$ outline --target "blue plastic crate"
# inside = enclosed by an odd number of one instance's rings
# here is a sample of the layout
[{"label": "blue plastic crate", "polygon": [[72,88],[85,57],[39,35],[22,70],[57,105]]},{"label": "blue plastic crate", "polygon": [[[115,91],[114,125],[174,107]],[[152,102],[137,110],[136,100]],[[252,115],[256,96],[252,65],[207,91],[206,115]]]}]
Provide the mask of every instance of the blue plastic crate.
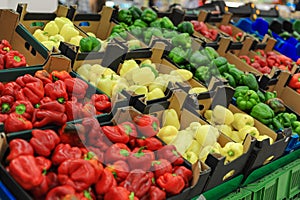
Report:
[{"label": "blue plastic crate", "polygon": [[292,135],[289,143],[285,151],[285,153],[289,153],[298,149],[300,149],[300,146],[299,135],[295,135],[297,134],[293,135]]},{"label": "blue plastic crate", "polygon": [[0,180],[0,199],[3,200],[14,200],[16,199],[11,193]]}]

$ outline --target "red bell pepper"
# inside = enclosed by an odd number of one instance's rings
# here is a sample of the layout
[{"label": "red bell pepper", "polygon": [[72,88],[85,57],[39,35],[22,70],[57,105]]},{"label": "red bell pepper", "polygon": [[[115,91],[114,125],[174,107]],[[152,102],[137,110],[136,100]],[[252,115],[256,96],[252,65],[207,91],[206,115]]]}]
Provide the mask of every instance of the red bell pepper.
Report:
[{"label": "red bell pepper", "polygon": [[132,170],[127,177],[124,183],[124,188],[125,188],[129,191],[134,193],[136,197],[140,198],[144,196],[149,192],[151,185],[151,180],[149,176],[145,171],[138,169],[134,170]]},{"label": "red bell pepper", "polygon": [[83,99],[85,97],[87,89],[88,89],[88,84],[84,81],[78,78],[67,78],[69,79],[65,79],[64,81],[69,97],[75,97],[79,99]]},{"label": "red bell pepper", "polygon": [[34,149],[35,153],[41,156],[45,156],[46,157],[50,156],[51,153],[54,148],[60,143],[60,139],[56,133],[52,130],[43,130],[35,129],[31,131],[33,136],[30,140],[30,143]]},{"label": "red bell pepper", "polygon": [[148,199],[153,200],[165,200],[166,198],[166,193],[162,190],[159,188],[155,186],[151,186],[149,191],[148,195],[141,198],[140,200],[144,200]]},{"label": "red bell pepper", "polygon": [[4,57],[5,61],[5,68],[7,69],[11,68],[26,67],[26,60],[24,56],[25,55],[23,55],[17,51],[8,51],[10,52],[6,53]]},{"label": "red bell pepper", "polygon": [[96,155],[94,156],[97,157],[97,160],[102,163],[104,162],[104,152],[99,149],[99,148],[91,146],[86,147],[87,149],[87,151],[92,152]]},{"label": "red bell pepper", "polygon": [[71,100],[65,102],[65,107],[66,111],[65,112],[67,116],[67,120],[70,121],[77,119],[83,118],[83,105],[77,101],[76,97],[72,97]]},{"label": "red bell pepper", "polygon": [[278,55],[270,55],[272,56],[267,56],[267,63],[270,68],[274,67],[275,66],[279,66],[280,64],[280,59],[276,56]]},{"label": "red bell pepper", "polygon": [[5,55],[6,54],[12,50],[12,46],[10,44],[7,40],[1,40],[0,47],[0,54]]},{"label": "red bell pepper", "polygon": [[48,102],[44,102],[39,106],[39,110],[52,110],[57,112],[64,113],[65,111],[65,106],[54,100]]},{"label": "red bell pepper", "polygon": [[166,191],[168,194],[175,195],[180,193],[183,189],[185,185],[185,183],[182,177],[175,174],[169,173],[165,173],[165,174],[159,177],[156,181],[159,187]]},{"label": "red bell pepper", "polygon": [[41,183],[43,179],[42,174],[39,168],[36,163],[35,158],[31,155],[21,155],[11,161],[9,165],[9,172],[11,175],[24,189],[28,190],[32,189],[37,186]]},{"label": "red bell pepper", "polygon": [[242,37],[243,37],[243,33],[242,32],[238,32],[235,36],[236,41],[241,41]]},{"label": "red bell pepper", "polygon": [[251,63],[250,66],[252,66],[254,68],[259,70],[261,67],[259,63],[255,62]]},{"label": "red bell pepper", "polygon": [[118,126],[120,131],[124,133],[130,137],[130,139],[133,138],[135,139],[136,138],[138,134],[136,128],[134,124],[130,122],[123,122],[123,123],[116,125]]},{"label": "red bell pepper", "polygon": [[44,173],[43,175],[43,179],[40,185],[39,185],[35,187],[31,190],[30,191],[33,195],[35,199],[45,199],[48,191],[55,187],[59,185],[58,181],[57,176],[54,172],[50,172],[45,175]]},{"label": "red bell pepper", "polygon": [[87,103],[83,106],[82,110],[83,116],[87,118],[93,117],[97,115],[98,114],[103,114],[98,112],[97,111],[94,105],[91,104],[93,103]]},{"label": "red bell pepper", "polygon": [[102,132],[98,121],[94,118],[84,118],[82,122],[82,125],[85,127],[87,135],[87,139],[86,139],[88,144],[96,147],[103,151],[106,151],[109,147],[111,144],[111,143]]},{"label": "red bell pepper", "polygon": [[11,112],[14,112],[18,114],[23,116],[25,118],[29,120],[33,119],[32,118],[33,112],[34,112],[34,108],[30,101],[16,101],[12,107]]},{"label": "red bell pepper", "polygon": [[1,113],[9,113],[11,112],[11,108],[13,105],[14,101],[14,97],[13,97],[9,95],[5,95],[0,97],[0,102],[1,106],[0,109]]},{"label": "red bell pepper", "polygon": [[220,25],[219,29],[224,32],[231,36],[232,36],[232,27],[229,25]]},{"label": "red bell pepper", "polygon": [[81,159],[69,159],[60,164],[59,168],[58,169],[58,179],[61,185],[69,185],[73,187],[76,191],[80,192],[87,189],[95,182],[95,178],[96,174],[95,170],[91,163],[85,160]]},{"label": "red bell pepper", "polygon": [[112,107],[111,103],[107,95],[103,94],[93,94],[91,97],[91,101],[92,103],[95,107],[98,112],[105,112],[107,113],[111,111],[111,107]]},{"label": "red bell pepper", "polygon": [[[5,67],[5,59],[4,55],[0,54],[0,70],[3,70]],[[0,93],[1,95],[1,91]]]},{"label": "red bell pepper", "polygon": [[83,125],[79,124],[65,124],[59,131],[60,138],[62,143],[70,144],[72,146],[80,147],[84,147],[86,143],[85,132],[85,128]]},{"label": "red bell pepper", "polygon": [[72,78],[70,74],[66,71],[57,71],[55,70],[51,72],[52,79],[53,81],[57,81],[59,80],[64,81],[66,79]]},{"label": "red bell pepper", "polygon": [[89,152],[84,155],[84,159],[88,161],[93,167],[95,171],[95,178],[94,183],[97,183],[99,179],[99,178],[103,172],[103,165],[99,162],[98,158],[95,153],[91,152]]},{"label": "red bell pepper", "polygon": [[8,114],[1,114],[0,112],[0,123],[3,122],[1,123],[5,123],[6,120],[8,116]]},{"label": "red bell pepper", "polygon": [[184,160],[177,151],[175,146],[173,145],[167,145],[165,146],[156,152],[156,156],[157,155],[159,159],[165,159],[167,160],[175,166],[180,165],[184,163]]},{"label": "red bell pepper", "polygon": [[27,100],[31,102],[34,105],[40,102],[40,101],[44,96],[45,93],[44,92],[43,82],[39,79],[34,77],[29,74],[26,74],[26,75],[19,77],[16,79],[16,83],[22,87],[22,89],[16,93],[16,99],[19,100]]},{"label": "red bell pepper", "polygon": [[289,84],[289,88],[290,87],[294,89],[300,89],[300,73],[295,73],[297,74],[294,74],[290,80]]},{"label": "red bell pepper", "polygon": [[104,199],[105,200],[136,200],[137,198],[135,197],[133,192],[129,192],[128,190],[123,187],[116,186],[118,187],[113,187],[105,194]]},{"label": "red bell pepper", "polygon": [[19,85],[15,82],[9,82],[5,84],[1,94],[2,96],[6,95],[11,96],[14,98],[16,97],[17,90],[18,92],[21,88],[20,85]]},{"label": "red bell pepper", "polygon": [[264,59],[257,55],[255,55],[254,58],[255,61],[260,64],[261,67],[263,67],[267,66],[267,63]]},{"label": "red bell pepper", "polygon": [[243,56],[239,56],[240,59],[250,65],[251,63],[251,61],[249,57],[245,55],[241,55]]},{"label": "red bell pepper", "polygon": [[264,50],[259,49],[255,51],[257,52],[256,53],[261,56],[264,57],[266,57],[266,54]]},{"label": "red bell pepper", "polygon": [[298,58],[296,62],[297,65],[300,65],[300,58]]},{"label": "red bell pepper", "polygon": [[52,189],[47,193],[46,200],[52,200],[65,199],[63,198],[70,194],[75,194],[76,191],[75,190],[72,186],[66,185],[61,185],[63,186],[58,186]]},{"label": "red bell pepper", "polygon": [[52,162],[48,159],[42,156],[37,156],[39,157],[35,157],[36,163],[40,170],[43,174],[46,174],[47,172],[50,168],[52,164]]},{"label": "red bell pepper", "polygon": [[185,187],[188,187],[191,180],[192,180],[193,176],[193,175],[192,171],[183,166],[177,166],[173,169],[173,173],[177,175],[182,177],[185,183]]},{"label": "red bell pepper", "polygon": [[127,134],[120,130],[118,126],[103,126],[101,127],[103,132],[109,140],[113,143],[121,143],[125,144],[128,143],[129,139],[129,136]]},{"label": "red bell pepper", "polygon": [[117,184],[117,183],[113,176],[112,172],[105,168],[102,173],[100,178],[96,184],[95,186],[95,190],[97,195],[103,195],[109,191],[112,188],[118,185]]},{"label": "red bell pepper", "polygon": [[156,186],[156,181],[154,173],[151,171],[150,172],[149,170],[148,175],[151,180],[151,184],[152,186]]},{"label": "red bell pepper", "polygon": [[47,172],[46,176],[47,182],[49,189],[49,190],[59,185],[59,183],[58,178],[56,173],[52,172]]},{"label": "red bell pepper", "polygon": [[142,148],[138,148],[134,149],[128,159],[128,162],[130,169],[141,169],[145,171],[148,171],[151,167],[152,160],[153,162],[155,158],[155,156],[153,152],[148,150],[144,150],[144,147],[140,147]]},{"label": "red bell pepper", "polygon": [[34,152],[32,147],[26,140],[20,139],[13,139],[9,144],[10,152],[6,159],[9,161],[10,161],[16,158],[21,155],[34,155]]},{"label": "red bell pepper", "polygon": [[214,29],[210,29],[209,31],[210,35],[210,39],[213,41],[215,41],[217,39],[218,35],[218,31]]},{"label": "red bell pepper", "polygon": [[41,127],[51,124],[57,125],[58,126],[62,126],[67,122],[67,118],[66,114],[59,112],[51,110],[44,110],[36,109],[33,116],[33,126],[38,128]]},{"label": "red bell pepper", "polygon": [[262,68],[258,68],[259,71],[264,74],[270,74],[271,70],[268,66],[266,66]]},{"label": "red bell pepper", "polygon": [[128,175],[130,170],[128,165],[127,162],[126,162],[122,160],[118,160],[112,164],[107,165],[107,169],[112,172],[112,173],[117,181],[119,183],[125,180]]},{"label": "red bell pepper", "polygon": [[163,146],[162,142],[158,139],[154,137],[149,137],[151,138],[145,138],[147,139],[141,138],[143,139],[138,139],[136,140],[137,146],[138,147],[146,146],[144,147],[148,148],[146,149],[152,151],[156,151],[162,148]]},{"label": "red bell pepper", "polygon": [[7,118],[5,122],[4,127],[5,132],[9,133],[14,132],[22,131],[25,130],[29,130],[33,128],[33,127],[32,123],[22,116],[16,113],[10,113]]},{"label": "red bell pepper", "polygon": [[162,175],[166,173],[172,173],[172,167],[171,163],[167,160],[163,159],[159,159],[159,160],[152,161],[152,168],[154,172],[155,177],[156,179]]},{"label": "red bell pepper", "polygon": [[59,80],[53,83],[49,83],[45,85],[45,95],[49,97],[53,100],[57,100],[59,103],[63,103],[68,100],[68,96],[65,83],[61,80]]},{"label": "red bell pepper", "polygon": [[2,92],[4,89],[5,88],[4,83],[0,82],[0,95],[2,95]]},{"label": "red bell pepper", "polygon": [[52,77],[48,72],[47,70],[39,70],[35,73],[34,77],[35,77],[41,80],[42,81],[44,86],[48,83],[52,83]]},{"label": "red bell pepper", "polygon": [[106,150],[104,157],[105,161],[105,163],[112,163],[119,160],[124,160],[124,161],[128,159],[130,155],[130,150],[125,144],[121,143],[116,143],[112,145]]},{"label": "red bell pepper", "polygon": [[70,159],[78,159],[82,157],[82,153],[80,149],[77,147],[72,147],[68,144],[60,144],[56,146],[52,155],[52,161],[53,165],[59,165],[63,162]]},{"label": "red bell pepper", "polygon": [[160,125],[159,122],[158,118],[155,117],[150,115],[137,115],[133,120],[137,128],[141,134],[147,137],[151,137],[157,134],[159,130]]}]

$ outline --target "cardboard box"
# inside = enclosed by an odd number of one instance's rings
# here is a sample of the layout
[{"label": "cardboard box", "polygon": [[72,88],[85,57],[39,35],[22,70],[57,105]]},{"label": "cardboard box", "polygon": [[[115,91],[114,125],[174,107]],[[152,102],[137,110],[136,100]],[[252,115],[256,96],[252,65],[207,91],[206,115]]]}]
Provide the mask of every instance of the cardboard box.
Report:
[{"label": "cardboard box", "polygon": [[[28,67],[33,67],[41,66],[45,63],[49,56],[47,50],[38,42],[35,39],[25,28],[23,25],[19,24],[19,19],[18,21],[19,16],[16,12],[9,10],[0,10],[0,25],[2,28],[0,31],[0,40],[4,39],[8,41],[12,46],[13,50],[17,50],[18,51],[25,56]],[[0,73],[5,73],[15,69],[5,69],[0,71]]]}]

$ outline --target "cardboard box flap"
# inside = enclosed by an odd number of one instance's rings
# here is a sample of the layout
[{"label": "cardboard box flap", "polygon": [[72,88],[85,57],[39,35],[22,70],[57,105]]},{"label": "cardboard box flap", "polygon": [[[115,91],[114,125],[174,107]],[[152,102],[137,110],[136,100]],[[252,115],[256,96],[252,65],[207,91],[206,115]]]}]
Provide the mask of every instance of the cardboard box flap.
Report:
[{"label": "cardboard box flap", "polygon": [[132,122],[135,117],[141,114],[140,112],[133,107],[131,106],[127,106],[129,107],[119,108],[118,108],[112,120],[113,123],[116,124],[120,124],[124,122]]},{"label": "cardboard box flap", "polygon": [[8,40],[10,42],[12,41],[16,26],[18,25],[19,15],[19,14],[10,10],[0,10],[0,27],[2,27],[2,31],[0,31],[0,38],[1,40],[4,39]]},{"label": "cardboard box flap", "polygon": [[214,97],[210,107],[211,107],[212,110],[215,106],[220,105],[221,105],[227,108],[231,103],[233,95],[234,95],[234,89],[232,87],[226,86],[221,86],[223,87],[218,87],[217,89]]},{"label": "cardboard box flap", "polygon": [[72,71],[71,66],[71,60],[66,57],[62,55],[51,55],[47,61],[44,66],[44,69],[48,71],[49,72],[51,72],[55,70],[59,71],[63,71],[64,70],[68,72]]},{"label": "cardboard box flap", "polygon": [[0,135],[0,160],[2,160],[5,152],[6,152],[6,151],[8,147],[8,146],[5,133],[3,132],[1,132]]}]

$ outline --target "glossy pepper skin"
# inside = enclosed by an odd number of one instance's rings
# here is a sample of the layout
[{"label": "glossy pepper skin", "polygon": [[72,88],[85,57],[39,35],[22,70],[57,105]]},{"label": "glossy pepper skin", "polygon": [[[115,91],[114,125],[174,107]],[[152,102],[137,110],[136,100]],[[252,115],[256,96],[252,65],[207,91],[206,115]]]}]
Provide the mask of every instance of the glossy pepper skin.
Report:
[{"label": "glossy pepper skin", "polygon": [[175,168],[174,166],[173,173],[175,174],[182,177],[185,183],[185,187],[188,187],[193,177],[193,172],[189,169],[185,168],[187,167],[181,166],[176,166]]},{"label": "glossy pepper skin", "polygon": [[201,66],[197,68],[194,75],[196,79],[198,79],[200,81],[204,82],[209,81],[209,80],[211,77],[210,70],[209,72],[209,67],[205,66]]},{"label": "glossy pepper skin", "polygon": [[103,132],[109,140],[113,143],[121,143],[125,144],[128,143],[129,139],[129,136],[125,133],[120,131],[119,127],[117,126],[102,126],[102,130]]},{"label": "glossy pepper skin", "polygon": [[48,191],[55,187],[59,184],[57,179],[57,175],[53,172],[50,172],[45,175],[43,173],[43,179],[40,185],[39,185],[35,187],[31,190],[30,191],[35,198],[45,199]]},{"label": "glossy pepper skin", "polygon": [[145,171],[138,169],[130,171],[130,172],[125,181],[123,187],[127,189],[129,191],[134,193],[136,197],[140,198],[144,196],[149,192],[151,185],[151,180],[149,176]]},{"label": "glossy pepper skin", "polygon": [[152,151],[156,151],[162,148],[163,146],[162,142],[158,139],[154,137],[149,137],[151,138],[144,138],[138,139],[136,140],[137,146],[138,147],[143,147],[143,146],[147,148],[145,149]]},{"label": "glossy pepper skin", "polygon": [[16,158],[21,155],[34,155],[34,152],[32,147],[26,140],[20,139],[13,139],[9,144],[10,152],[6,159],[8,161],[10,161]]},{"label": "glossy pepper skin", "polygon": [[38,167],[41,171],[43,174],[47,172],[50,168],[52,164],[52,162],[48,159],[42,156],[39,156],[35,157],[35,160]]},{"label": "glossy pepper skin", "polygon": [[175,174],[169,173],[165,173],[165,174],[159,177],[156,181],[158,185],[159,186],[165,190],[168,194],[175,195],[180,193],[181,192],[185,185],[185,183],[182,177]]},{"label": "glossy pepper skin", "polygon": [[125,144],[121,143],[115,143],[108,148],[105,153],[105,163],[112,163],[119,160],[127,160],[129,156],[131,151],[130,150]]},{"label": "glossy pepper skin", "polygon": [[50,124],[54,124],[60,126],[64,125],[67,121],[67,117],[64,113],[51,110],[36,109],[33,116],[33,126],[36,127],[42,127]]},{"label": "glossy pepper skin", "polygon": [[67,185],[61,185],[63,186],[59,186],[55,187],[48,192],[46,198],[46,200],[50,200],[65,199],[63,198],[67,196],[67,195],[74,194],[76,193],[75,189],[71,186]]},{"label": "glossy pepper skin", "polygon": [[79,44],[80,48],[80,51],[83,52],[99,51],[101,47],[101,44],[99,40],[98,42],[98,39],[92,36],[89,36],[81,39]]},{"label": "glossy pepper skin", "polygon": [[69,98],[70,97],[76,97],[78,99],[83,99],[85,97],[88,86],[88,84],[84,81],[78,78],[68,78],[70,79],[65,79],[64,81]]},{"label": "glossy pepper skin", "polygon": [[94,167],[91,164],[91,163],[85,160],[81,159],[74,159],[72,161],[71,159],[64,161],[58,168],[58,179],[61,185],[69,185],[73,187],[76,191],[80,192],[89,188],[95,181],[95,176],[96,176]]},{"label": "glossy pepper skin", "polygon": [[2,92],[1,95],[3,96],[7,95],[12,97],[15,98],[16,96],[17,90],[18,92],[21,88],[21,87],[18,83],[14,82],[9,82],[5,84],[4,83],[4,88],[2,88]]},{"label": "glossy pepper skin", "polygon": [[97,195],[103,195],[109,191],[112,188],[118,185],[117,184],[117,183],[112,173],[112,172],[105,168],[100,178],[96,184],[95,186],[95,190]]},{"label": "glossy pepper skin", "polygon": [[51,72],[52,79],[54,82],[58,80],[60,80],[64,81],[65,79],[72,78],[70,74],[66,71],[57,71],[55,70]]},{"label": "glossy pepper skin", "polygon": [[14,112],[18,114],[23,116],[25,118],[29,120],[33,119],[32,118],[33,112],[34,112],[34,108],[30,101],[16,101],[12,107],[11,112]]},{"label": "glossy pepper skin", "polygon": [[236,100],[238,108],[239,108],[244,111],[250,111],[256,104],[260,102],[259,96],[258,95],[255,91],[251,90],[245,90],[238,92],[236,99],[237,98]]},{"label": "glossy pepper skin", "polygon": [[148,171],[151,167],[152,161],[154,161],[155,157],[154,153],[153,152],[148,150],[144,150],[144,147],[140,147],[142,148],[135,148],[132,152],[128,158],[128,164],[131,170],[132,169],[141,169],[145,171]]},{"label": "glossy pepper skin", "polygon": [[135,22],[137,19],[140,19],[142,12],[142,11],[139,7],[135,6],[131,6],[128,10],[130,11],[133,18],[134,20],[135,18]]},{"label": "glossy pepper skin", "polygon": [[0,54],[0,70],[3,70],[5,67],[5,62],[4,55]]},{"label": "glossy pepper skin", "polygon": [[84,147],[84,146],[86,143],[86,131],[85,127],[81,124],[75,124],[67,123],[60,129],[59,130],[59,136],[62,143],[69,144],[72,146],[77,147]]},{"label": "glossy pepper skin", "polygon": [[242,75],[241,78],[241,80],[242,84],[249,87],[249,89],[254,90],[256,92],[258,89],[259,88],[258,83],[254,75],[250,73],[246,75]]},{"label": "glossy pepper skin", "polygon": [[98,112],[110,112],[111,110],[112,105],[110,101],[110,100],[107,95],[103,94],[93,94],[91,97],[91,101],[92,103],[95,107]]},{"label": "glossy pepper skin", "polygon": [[179,47],[176,47],[174,48],[170,51],[169,56],[176,64],[182,64],[186,61],[187,57],[187,52],[183,50],[183,49]]},{"label": "glossy pepper skin", "polygon": [[129,192],[128,190],[123,187],[117,186],[118,187],[113,187],[105,194],[104,199],[105,200],[135,200],[138,198],[134,197],[134,193],[133,192]]},{"label": "glossy pepper skin", "polygon": [[172,173],[172,167],[171,163],[167,160],[163,159],[159,159],[159,160],[152,161],[152,168],[154,172],[155,177],[156,179],[160,177],[162,175],[166,173]]},{"label": "glossy pepper skin", "polygon": [[265,91],[265,101],[269,101],[267,100],[275,98],[277,97],[277,93],[275,92],[271,92],[267,91],[266,93]]},{"label": "glossy pepper skin", "polygon": [[35,73],[34,77],[35,77],[41,80],[42,81],[44,86],[48,83],[52,83],[52,77],[50,73],[49,73],[45,70],[39,70]]},{"label": "glossy pepper skin", "polygon": [[130,122],[123,122],[123,123],[116,125],[118,126],[120,131],[129,136],[129,140],[131,140],[137,138],[138,133],[137,132],[136,128],[134,124]]},{"label": "glossy pepper skin", "polygon": [[226,162],[230,162],[236,159],[242,155],[243,153],[243,145],[239,143],[232,142],[228,142],[221,150],[221,154],[225,156],[226,156]]},{"label": "glossy pepper skin", "polygon": [[133,120],[139,132],[143,135],[147,137],[151,137],[157,134],[159,130],[160,124],[159,125],[159,121],[156,117],[149,115],[137,115]]},{"label": "glossy pepper skin", "polygon": [[66,86],[64,82],[62,80],[58,80],[53,83],[48,83],[45,87],[45,95],[49,97],[53,100],[57,100],[59,103],[63,103],[68,100],[68,95],[66,90]]},{"label": "glossy pepper skin", "polygon": [[59,165],[65,161],[71,159],[77,159],[81,158],[82,154],[81,150],[77,147],[72,147],[68,144],[60,144],[55,147],[57,148],[55,148],[51,158],[53,165]]},{"label": "glossy pepper skin", "polygon": [[17,92],[16,93],[16,99],[19,100],[27,100],[31,102],[34,105],[40,102],[40,100],[44,97],[45,91],[44,92],[43,82],[39,79],[34,77],[29,74],[27,74],[25,75],[20,77],[16,79],[16,83],[23,88]]},{"label": "glossy pepper skin", "polygon": [[165,159],[169,161],[174,166],[182,165],[184,162],[184,160],[176,150],[176,147],[173,145],[167,145],[165,146],[156,152],[157,155],[159,159]]},{"label": "glossy pepper skin", "polygon": [[81,103],[77,102],[77,98],[76,97],[72,97],[72,98],[65,102],[65,112],[67,116],[67,121],[71,121],[75,119],[78,119],[83,118],[83,114],[82,109],[83,111],[83,105]]},{"label": "glossy pepper skin", "polygon": [[9,165],[9,172],[14,179],[25,189],[28,190],[32,189],[37,186],[41,183],[43,178],[40,170],[36,163],[35,158],[31,155],[21,155],[11,161]]},{"label": "glossy pepper skin", "polygon": [[297,73],[293,75],[289,83],[289,87],[293,88],[294,89],[300,89],[300,73]]},{"label": "glossy pepper skin", "polygon": [[124,10],[120,10],[118,13],[118,21],[123,22],[128,25],[131,25],[132,21],[132,15],[130,10],[128,10],[122,9]]},{"label": "glossy pepper skin", "polygon": [[271,98],[273,99],[268,99],[270,100],[266,101],[266,104],[270,106],[273,109],[274,113],[284,112],[286,109],[285,105],[284,104],[283,100],[282,100],[279,98]]},{"label": "glossy pepper skin", "polygon": [[181,22],[177,27],[177,30],[182,33],[189,33],[187,34],[192,35],[194,32],[194,28],[192,23],[187,21],[183,21],[185,22]]},{"label": "glossy pepper skin", "polygon": [[171,39],[171,43],[176,47],[181,47],[185,49],[187,49],[191,47],[192,43],[191,39],[188,33],[182,33],[177,35]]},{"label": "glossy pepper skin", "polygon": [[128,175],[130,171],[129,167],[126,161],[118,160],[120,161],[117,161],[112,164],[107,166],[107,169],[113,173],[114,177],[118,183],[119,183],[125,180]]},{"label": "glossy pepper skin", "polygon": [[29,130],[33,128],[32,122],[28,120],[21,115],[20,115],[16,113],[10,113],[5,121],[4,128],[5,132],[9,133],[14,132],[16,132],[25,130]]},{"label": "glossy pepper skin", "polygon": [[0,105],[1,105],[0,109],[1,113],[5,114],[6,113],[10,113],[11,111],[11,107],[13,106],[14,102],[14,97],[13,97],[9,95],[3,95],[5,96],[1,96],[0,99]]},{"label": "glossy pepper skin", "polygon": [[49,130],[45,130],[35,129],[36,130],[32,130],[32,136],[34,136],[30,139],[30,143],[34,149],[36,154],[47,157],[50,156],[51,153],[54,148],[59,144],[60,140],[60,139],[56,133],[52,130],[48,129]]},{"label": "glossy pepper skin", "polygon": [[264,124],[268,125],[268,124],[272,122],[272,118],[273,119],[275,115],[274,116],[274,112],[267,104],[261,103],[257,103],[252,109],[250,115],[252,116]]},{"label": "glossy pepper skin", "polygon": [[12,68],[25,67],[26,65],[26,60],[24,56],[25,55],[23,55],[17,51],[8,51],[10,52],[6,53],[4,57],[5,61],[5,68],[8,69]]},{"label": "glossy pepper skin", "polygon": [[141,19],[146,22],[149,23],[150,23],[156,20],[158,16],[157,17],[157,13],[150,8],[148,8],[144,10],[141,15]]},{"label": "glossy pepper skin", "polygon": [[10,44],[7,40],[1,40],[0,47],[0,54],[4,55],[8,53],[8,52],[12,50],[12,46]]}]

